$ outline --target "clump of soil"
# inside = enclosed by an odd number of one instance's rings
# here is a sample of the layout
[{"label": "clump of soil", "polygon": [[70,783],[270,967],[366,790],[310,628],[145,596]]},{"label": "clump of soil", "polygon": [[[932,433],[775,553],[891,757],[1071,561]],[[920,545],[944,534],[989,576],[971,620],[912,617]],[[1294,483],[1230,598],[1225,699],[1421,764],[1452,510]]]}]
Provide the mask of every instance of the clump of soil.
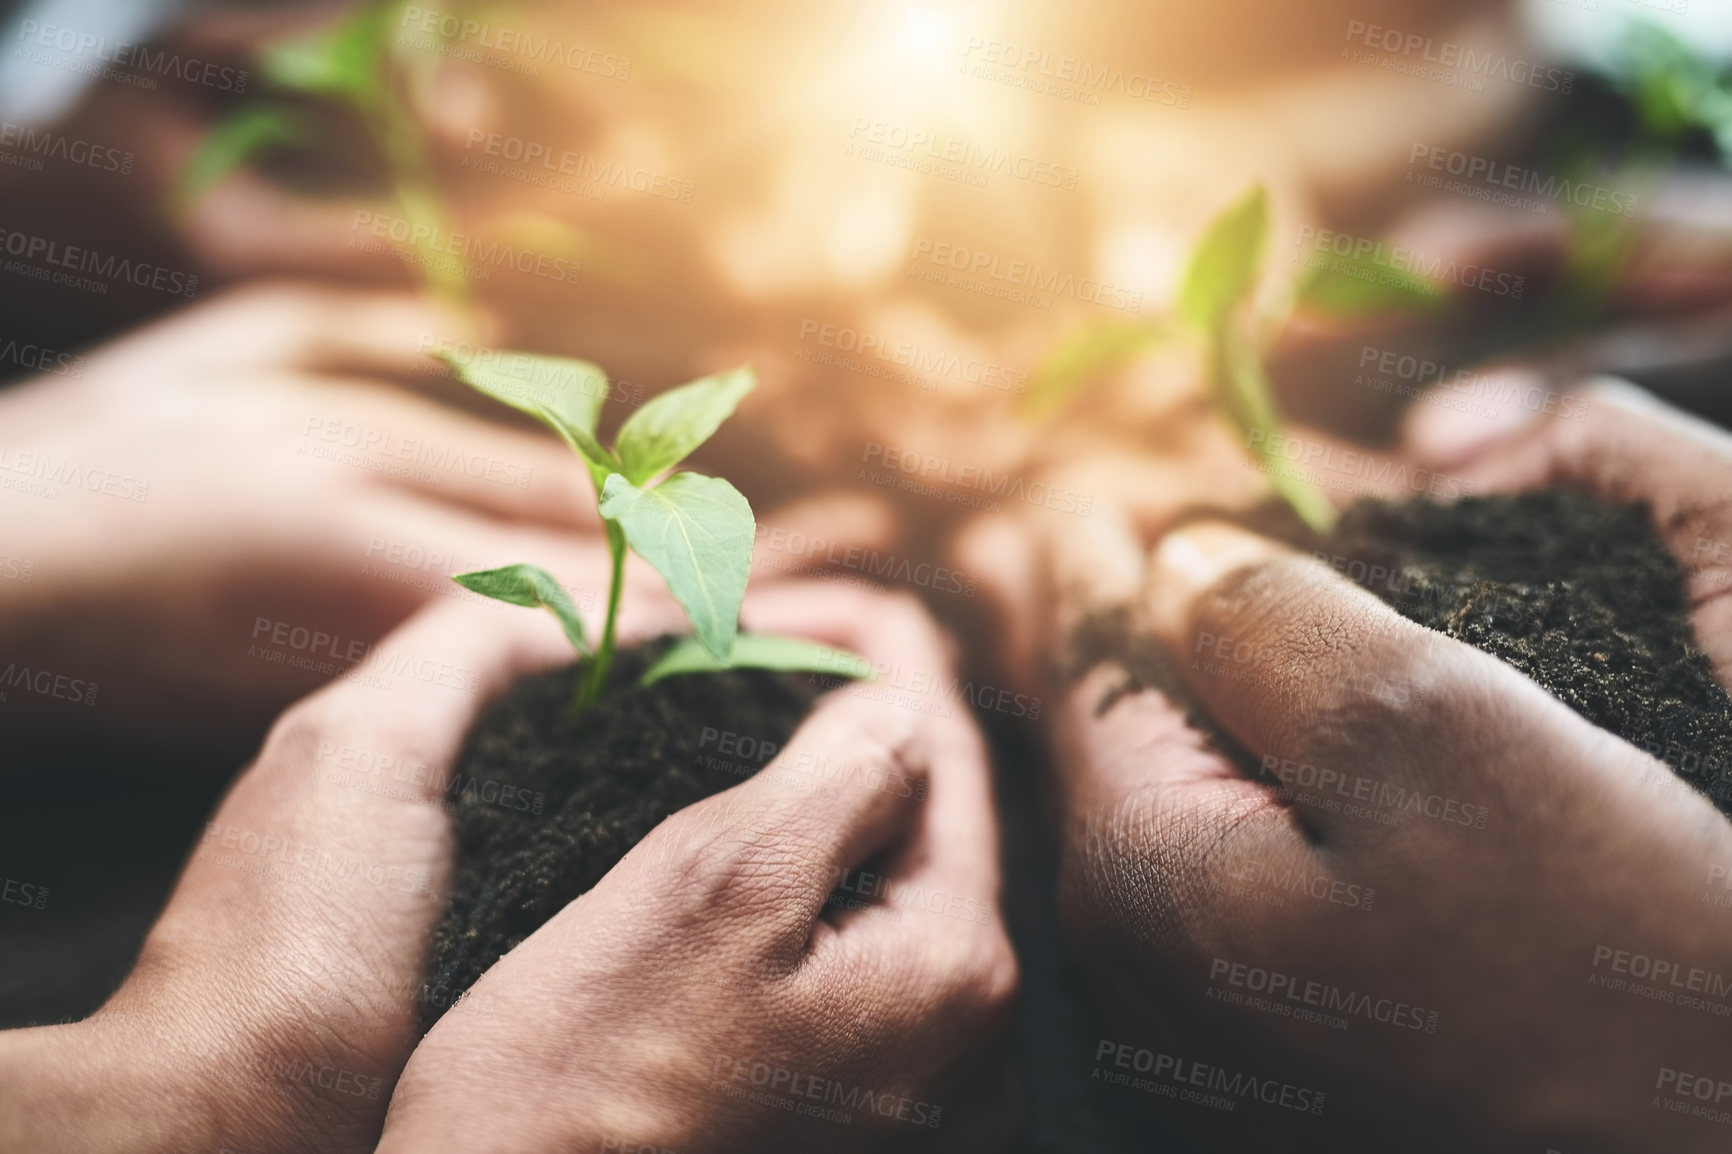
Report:
[{"label": "clump of soil", "polygon": [[1362,501],[1345,512],[1325,550],[1365,564],[1344,564],[1356,581],[1408,618],[1483,650],[1513,665],[1585,718],[1657,757],[1727,813],[1732,814],[1732,701],[1716,680],[1711,662],[1695,642],[1683,573],[1656,530],[1645,504],[1611,505],[1569,490],[1542,490],[1515,495],[1465,499],[1455,503]]},{"label": "clump of soil", "polygon": [[433,940],[422,1019],[428,1029],[494,962],[594,884],[657,824],[674,812],[755,774],[785,745],[827,684],[819,678],[750,670],[668,678],[644,689],[636,679],[671,642],[671,638],[616,653],[606,697],[576,720],[568,714],[575,666],[521,679],[486,711],[466,739],[453,779],[457,863],[453,894]]},{"label": "clump of soil", "polygon": [[[1732,817],[1732,703],[1695,639],[1683,573],[1660,537],[1645,504],[1612,505],[1569,490],[1542,490],[1453,502],[1364,500],[1347,509],[1331,536],[1320,540],[1296,529],[1278,534],[1317,554],[1406,617],[1507,661],[1586,719],[1657,757]],[[1257,762],[1212,723],[1189,692],[1182,671],[1158,645],[1132,628],[1126,610],[1106,610],[1082,622],[1072,639],[1071,677],[1110,659],[1126,672],[1096,707],[1103,713],[1125,693],[1151,687],[1165,693],[1248,774],[1257,775]]]}]

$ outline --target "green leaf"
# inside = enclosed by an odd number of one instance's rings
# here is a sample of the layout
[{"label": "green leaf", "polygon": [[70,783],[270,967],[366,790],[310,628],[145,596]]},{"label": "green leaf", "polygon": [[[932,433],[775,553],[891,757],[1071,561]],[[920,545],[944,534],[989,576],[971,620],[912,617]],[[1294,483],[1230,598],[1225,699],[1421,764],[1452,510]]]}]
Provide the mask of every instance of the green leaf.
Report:
[{"label": "green leaf", "polygon": [[272,83],[281,88],[310,95],[351,97],[364,102],[370,101],[379,84],[390,21],[397,6],[390,0],[366,0],[345,20],[329,30],[292,36],[266,45],[261,54],[261,72]]},{"label": "green leaf", "polygon": [[1063,341],[1051,351],[1036,371],[1030,388],[1020,406],[1026,415],[1039,415],[1060,401],[1068,394],[1098,375],[1133,361],[1146,350],[1161,343],[1172,335],[1172,329],[1158,322],[1102,323],[1086,328]]},{"label": "green leaf", "polygon": [[742,367],[679,386],[647,402],[623,424],[614,445],[626,477],[637,486],[681,461],[711,437],[735,409],[740,400],[756,386],[756,377],[751,367]]},{"label": "green leaf", "polygon": [[607,375],[599,366],[584,360],[511,351],[487,350],[467,362],[446,351],[437,354],[462,381],[483,394],[542,420],[544,410],[558,415],[567,427],[579,428],[594,437],[602,407],[608,395]]},{"label": "green leaf", "polygon": [[464,573],[452,577],[458,584],[478,594],[511,604],[528,607],[546,607],[560,623],[568,639],[581,656],[589,651],[581,619],[570,597],[551,575],[536,566],[517,564],[497,569]]},{"label": "green leaf", "polygon": [[1672,142],[1693,126],[1711,127],[1706,121],[1713,94],[1721,90],[1714,67],[1705,57],[1669,30],[1652,21],[1640,21],[1629,26],[1614,68],[1614,82],[1629,96],[1647,135]]},{"label": "green leaf", "polygon": [[1192,255],[1179,289],[1178,304],[1181,316],[1203,332],[1214,332],[1248,295],[1256,279],[1266,242],[1269,225],[1268,198],[1262,184],[1256,184],[1212,222]]},{"label": "green leaf", "polygon": [[1299,306],[1327,315],[1347,318],[1374,315],[1412,313],[1436,313],[1446,306],[1447,298],[1442,286],[1408,270],[1385,266],[1361,255],[1338,256],[1330,254],[1322,265],[1312,267],[1299,284],[1296,296]]},{"label": "green leaf", "polygon": [[436,355],[454,370],[459,379],[479,392],[538,419],[562,437],[587,465],[599,496],[608,475],[623,470],[618,458],[601,445],[594,434],[607,393],[607,376],[597,365],[581,360],[506,351],[465,361],[447,351]]},{"label": "green leaf", "polygon": [[824,673],[839,676],[870,678],[870,666],[864,657],[801,638],[760,634],[741,634],[736,637],[733,651],[727,660],[719,660],[696,638],[683,639],[659,659],[643,674],[640,684],[646,687],[670,676],[745,668]]},{"label": "green leaf", "polygon": [[238,107],[213,128],[179,174],[174,194],[177,205],[184,209],[201,198],[224,177],[241,167],[254,156],[273,146],[301,143],[306,140],[308,128],[302,116],[293,110],[272,105],[252,104]]},{"label": "green leaf", "polygon": [[749,503],[732,485],[723,480],[682,471],[652,489],[640,489],[619,473],[606,478],[600,505],[601,516],[619,524],[631,546],[659,572],[691,620],[699,640],[719,661],[729,659],[737,630],[739,608],[745,592],[754,536],[754,519]]}]

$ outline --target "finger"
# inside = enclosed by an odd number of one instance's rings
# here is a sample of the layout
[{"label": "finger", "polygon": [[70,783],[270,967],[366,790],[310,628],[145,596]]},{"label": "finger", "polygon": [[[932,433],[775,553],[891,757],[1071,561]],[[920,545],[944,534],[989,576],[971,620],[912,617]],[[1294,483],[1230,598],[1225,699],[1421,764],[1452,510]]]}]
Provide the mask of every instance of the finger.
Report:
[{"label": "finger", "polygon": [[[298,868],[308,864],[276,854],[291,846],[350,854],[361,869],[347,871],[337,889],[364,905],[403,907],[396,894],[427,900],[439,878],[429,876],[429,843],[444,841],[446,822],[437,802],[458,746],[484,704],[525,673],[569,659],[570,652],[554,623],[535,614],[496,615],[486,606],[450,604],[428,608],[373,646],[352,672],[296,704],[274,728],[254,765],[240,778],[219,809],[214,824],[224,831],[214,843],[209,830],[203,849],[233,849],[244,839],[247,852],[286,868],[271,880],[307,882],[315,891],[323,880]],[[220,891],[258,893],[259,873],[203,864],[196,854],[176,898]],[[378,869],[423,867],[422,885],[380,885]],[[304,905],[309,893],[279,886],[285,911]]]},{"label": "finger", "polygon": [[714,890],[709,900],[721,911],[742,915],[773,957],[792,962],[813,947],[819,914],[844,873],[906,834],[927,790],[925,767],[914,762],[909,749],[914,723],[881,704],[837,693],[823,700],[774,760],[750,780],[692,806],[672,819],[689,856],[696,858]]},{"label": "finger", "polygon": [[[499,521],[410,494],[384,490],[367,501],[350,527],[348,556],[360,558],[358,571],[383,583],[405,587],[429,600],[442,596],[478,605],[510,619],[526,611],[521,607],[490,600],[455,583],[456,574],[526,562],[547,570],[566,590],[580,614],[592,644],[600,637],[612,578],[611,563],[604,537]],[[627,561],[617,629],[622,642],[628,643],[683,630],[686,617],[663,579],[646,564]]]},{"label": "finger", "polygon": [[[201,629],[221,645],[170,649],[152,661],[150,682],[136,684],[137,706],[155,717],[246,741],[255,739],[288,702],[357,667],[355,658],[428,602],[484,604],[505,619],[529,610],[488,601],[455,583],[455,574],[528,561],[548,570],[566,587],[594,636],[605,608],[609,576],[606,549],[599,538],[504,522],[388,487],[375,487],[342,501],[296,502],[283,493],[262,494],[252,522],[242,521],[244,537],[226,542],[231,563],[223,568],[169,576],[158,624],[166,628]],[[645,616],[672,600],[646,565],[627,566],[628,595],[621,628],[650,628],[666,619]],[[279,630],[300,632],[299,650]],[[319,631],[332,639],[319,645]],[[223,691],[213,700],[211,684]]]},{"label": "finger", "polygon": [[951,565],[959,571],[978,575],[978,612],[957,624],[969,649],[991,668],[1002,670],[1007,681],[1025,690],[1033,688],[1046,672],[1041,666],[1047,655],[1043,646],[1052,600],[1042,594],[1048,583],[1037,529],[1024,518],[1003,514],[983,514],[964,524],[951,539]]},{"label": "finger", "polygon": [[[1218,723],[1267,767],[1311,766],[1333,786],[1348,781],[1415,789],[1455,783],[1474,793],[1499,788],[1500,773],[1532,775],[1590,762],[1576,772],[1615,775],[1648,760],[1595,729],[1515,670],[1476,650],[1404,619],[1370,595],[1319,564],[1224,525],[1198,525],[1167,537],[1155,555],[1149,608],[1158,635],[1180,665],[1187,685]],[[1306,808],[1305,825],[1324,834],[1379,836],[1380,825],[1345,821],[1326,809]],[[1621,747],[1622,754],[1608,755],[1606,745]]]},{"label": "finger", "polygon": [[[1732,538],[1732,434],[1673,409],[1638,388],[1614,378],[1596,378],[1549,413],[1524,406],[1526,425],[1496,442],[1479,445],[1460,470],[1471,483],[1486,490],[1513,491],[1553,485],[1576,487],[1614,504],[1645,502],[1650,508],[1653,522],[1684,571],[1687,591],[1700,643],[1713,661],[1721,685],[1732,685]],[[1408,432],[1421,451],[1444,454],[1461,452],[1431,420],[1417,417]]]},{"label": "finger", "polygon": [[1193,441],[1159,457],[1142,452],[1102,454],[1097,448],[1057,473],[1053,487],[1096,496],[1088,517],[1055,529],[1060,539],[1087,527],[1110,493],[1125,517],[1150,541],[1170,527],[1176,517],[1194,509],[1234,510],[1252,507],[1268,495],[1268,481],[1260,472],[1243,438],[1235,438],[1224,422],[1212,419],[1205,423],[1193,423]]},{"label": "finger", "polygon": [[1095,503],[1089,517],[1075,525],[1057,526],[1046,518],[997,514],[980,516],[957,532],[951,547],[957,569],[981,574],[981,611],[969,630],[977,660],[971,667],[993,669],[994,675],[1028,695],[1045,695],[1077,660],[1089,660],[1094,638],[1102,632],[1117,633],[1116,613],[1133,602],[1144,583],[1146,545],[1129,512],[1115,500]]},{"label": "finger", "polygon": [[393,242],[373,236],[365,227],[357,229],[357,220],[390,219],[393,214],[385,204],[346,203],[290,192],[248,169],[227,174],[188,209],[183,222],[183,236],[194,255],[217,276],[226,279],[297,276],[361,280],[380,285],[401,285],[409,279],[407,268]]},{"label": "finger", "polygon": [[839,588],[823,581],[790,581],[749,592],[742,608],[742,626],[752,631],[801,636],[846,649],[865,658],[881,681],[914,695],[930,697],[946,688],[940,675],[951,672],[953,647],[915,598],[905,593],[890,594],[876,589]]},{"label": "finger", "polygon": [[[567,589],[586,621],[601,619],[611,576],[605,538],[541,525],[504,521],[415,493],[385,487],[356,501],[352,516],[337,519],[331,527],[341,541],[342,555],[355,562],[356,572],[423,594],[470,601],[480,600],[452,580],[457,574],[529,562],[554,574]],[[626,566],[627,587],[634,596],[665,588],[645,565]]]},{"label": "finger", "polygon": [[1126,510],[1107,503],[1080,525],[1042,533],[1037,529],[1050,573],[1052,607],[1057,619],[1054,627],[1059,638],[1067,637],[1086,613],[1099,607],[1125,604],[1134,598],[1143,583],[1145,566],[1144,538]]},{"label": "finger", "polygon": [[448,340],[475,340],[475,322],[408,293],[368,291],[277,281],[229,291],[164,322],[152,323],[94,356],[156,364],[160,371],[179,374],[188,368],[292,368],[400,374],[425,366],[428,352]]},{"label": "finger", "polygon": [[[444,605],[418,615],[373,648],[360,670],[294,706],[274,728],[254,765],[235,784],[208,826],[142,952],[135,975],[104,1010],[110,1016],[175,1015],[178,995],[221,1006],[240,1043],[279,1053],[305,1047],[309,1061],[339,1053],[368,1077],[394,1077],[411,1044],[425,938],[438,915],[450,868],[451,836],[441,801],[456,751],[482,706],[519,676],[567,659],[569,651],[554,623],[526,613],[506,622],[469,605]],[[188,993],[180,960],[202,958],[197,990]],[[270,1039],[243,1039],[248,1029],[274,1032]]]},{"label": "finger", "polygon": [[816,574],[832,568],[859,573],[864,579],[874,572],[873,562],[884,559],[894,549],[898,525],[886,502],[871,494],[841,490],[787,503],[758,520],[751,572],[754,581]]},{"label": "finger", "polygon": [[1275,459],[1264,466],[1265,471],[1279,469],[1313,483],[1337,509],[1345,509],[1358,501],[1367,499],[1404,500],[1424,497],[1451,500],[1474,493],[1471,483],[1450,470],[1421,465],[1397,453],[1367,448],[1316,429],[1298,427],[1290,434],[1271,435]]},{"label": "finger", "polygon": [[[957,682],[945,639],[912,597],[851,590],[839,591],[814,582],[790,582],[750,596],[743,617],[754,630],[809,637],[860,654],[882,679],[844,686],[825,697],[780,755],[755,777],[698,806],[690,820],[750,860],[735,875],[754,877],[766,886],[791,887],[777,933],[805,942],[813,922],[844,873],[909,833],[929,788],[930,740],[967,744],[971,727],[963,701],[950,696]],[[762,889],[749,883],[738,888],[743,901],[758,900]],[[958,829],[966,844],[973,844],[980,828],[974,822]],[[774,848],[774,859],[757,863],[766,847]]]},{"label": "finger", "polygon": [[970,929],[997,925],[1000,878],[997,833],[987,756],[980,732],[965,712],[936,717],[919,734],[910,753],[911,761],[925,768],[925,799],[908,837],[886,861],[878,878],[862,873],[859,862],[842,864],[843,875],[839,889],[852,900],[865,900],[867,906],[845,931],[863,936],[904,935],[911,922],[967,948],[977,939]]},{"label": "finger", "polygon": [[[1433,202],[1396,220],[1387,231],[1387,242],[1425,255],[1427,259],[1475,265],[1511,275],[1554,264],[1571,240],[1566,222],[1558,214],[1539,214],[1491,205]],[[1468,295],[1466,282],[1451,287],[1457,297]]]},{"label": "finger", "polygon": [[549,434],[495,424],[389,387],[357,381],[319,384],[309,391],[310,411],[304,419],[303,447],[311,453],[329,453],[344,463],[357,462],[378,482],[510,520],[594,529],[601,527],[593,482],[573,452]]},{"label": "finger", "polygon": [[1547,412],[1565,412],[1574,420],[1582,399],[1562,392],[1553,372],[1541,365],[1508,364],[1487,367],[1458,382],[1439,381],[1417,399],[1402,418],[1401,444],[1408,455],[1432,468],[1458,469],[1492,447],[1522,434]]},{"label": "finger", "polygon": [[1061,911],[1072,933],[1119,944],[1094,956],[1143,956],[1179,948],[1183,944],[1219,945],[1218,935],[1228,930],[1250,932],[1278,915],[1267,905],[1242,901],[1229,917],[1218,916],[1246,876],[1305,876],[1323,871],[1293,810],[1280,804],[1267,787],[1244,776],[1187,721],[1184,711],[1165,694],[1151,687],[1121,695],[1116,673],[1100,667],[1079,680],[1058,703],[1054,739],[1065,852],[1061,877]]}]

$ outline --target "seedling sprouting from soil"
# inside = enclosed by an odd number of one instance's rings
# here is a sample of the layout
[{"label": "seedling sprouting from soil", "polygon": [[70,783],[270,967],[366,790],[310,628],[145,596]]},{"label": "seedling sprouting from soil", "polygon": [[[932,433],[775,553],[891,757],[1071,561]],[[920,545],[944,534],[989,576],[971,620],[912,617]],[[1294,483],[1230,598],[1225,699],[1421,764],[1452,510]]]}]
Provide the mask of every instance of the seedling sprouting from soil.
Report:
[{"label": "seedling sprouting from soil", "polygon": [[1209,389],[1219,409],[1263,467],[1276,491],[1310,527],[1325,533],[1334,523],[1334,508],[1316,486],[1291,472],[1279,455],[1281,422],[1265,372],[1263,352],[1296,305],[1333,317],[1434,310],[1442,304],[1441,288],[1413,273],[1379,264],[1362,255],[1332,256],[1276,295],[1275,302],[1256,312],[1257,290],[1269,228],[1268,198],[1262,185],[1255,185],[1211,222],[1189,258],[1178,290],[1176,319],[1145,323],[1122,323],[1088,329],[1060,345],[1037,373],[1027,407],[1038,412],[1108,370],[1136,359],[1159,344],[1185,342],[1200,345]]},{"label": "seedling sprouting from soil", "polygon": [[576,712],[598,701],[604,690],[613,653],[628,548],[646,560],[661,575],[693,624],[695,637],[677,643],[642,676],[645,686],[672,675],[740,668],[811,671],[844,676],[863,676],[865,659],[799,638],[738,633],[738,617],[748,577],[756,524],[748,501],[728,481],[688,471],[670,472],[714,434],[756,382],[751,368],[734,369],[680,386],[646,403],[622,424],[610,448],[597,440],[598,419],[607,393],[607,378],[597,366],[578,360],[505,353],[491,358],[446,359],[461,379],[477,391],[531,415],[553,429],[583,461],[593,482],[612,563],[604,628],[599,644],[591,649],[572,599],[550,574],[527,563],[457,575],[455,581],[474,592],[511,604],[549,609],[581,658],[572,705]]}]

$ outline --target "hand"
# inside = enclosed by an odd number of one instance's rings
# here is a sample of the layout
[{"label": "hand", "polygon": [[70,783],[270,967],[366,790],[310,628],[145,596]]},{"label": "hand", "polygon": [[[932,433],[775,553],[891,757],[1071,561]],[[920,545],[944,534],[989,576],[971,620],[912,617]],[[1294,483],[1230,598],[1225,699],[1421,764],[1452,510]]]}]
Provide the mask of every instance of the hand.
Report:
[{"label": "hand", "polygon": [[[1323,1150],[1398,1140],[1402,1149],[1610,1151],[1720,1149],[1721,1125],[1687,1113],[1732,1083],[1732,1053],[1710,991],[1732,939],[1710,887],[1732,862],[1732,826],[1662,764],[1588,723],[1500,661],[1412,624],[1326,569],[1237,530],[1201,525],[1169,536],[1156,553],[1142,603],[1146,626],[1176,655],[1183,687],[1246,753],[1338,775],[1354,798],[1418,799],[1393,827],[1378,819],[1389,807],[1285,804],[1195,731],[1169,697],[1147,689],[1096,713],[1117,675],[1101,667],[1077,684],[1059,711],[1060,790],[1064,829],[1061,900],[1073,944],[1101,999],[1124,1023],[1093,1058],[1107,1072],[1167,1081],[1200,1063],[1324,1095],[1319,1116],[1277,1104],[1256,1109],[1270,1145]],[[1648,498],[1667,538],[1686,564],[1698,538],[1729,540],[1725,493],[1732,478],[1732,438],[1625,393],[1590,395],[1583,421],[1547,420],[1462,458],[1432,443],[1427,459],[1487,484],[1577,483],[1614,499]],[[1699,637],[1725,670],[1724,568],[1696,564],[1690,578]],[[1188,661],[1199,639],[1213,636],[1256,658],[1239,670]]]},{"label": "hand", "polygon": [[1477,491],[1517,490],[1552,485],[1579,488],[1613,503],[1648,502],[1656,526],[1684,572],[1697,639],[1714,663],[1722,686],[1732,685],[1732,506],[1732,435],[1673,409],[1629,383],[1608,377],[1597,378],[1569,395],[1552,391],[1541,377],[1513,368],[1506,377],[1484,382],[1497,410],[1478,417],[1440,407],[1419,405],[1409,415],[1404,434],[1407,453],[1425,465],[1453,472]]},{"label": "hand", "polygon": [[[218,809],[125,984],[99,1012],[80,1023],[0,1033],[0,1150],[185,1154],[189,1150],[295,1154],[373,1150],[396,1077],[416,1040],[425,946],[447,895],[452,843],[443,801],[459,744],[484,703],[520,676],[570,659],[570,648],[547,615],[464,604],[429,607],[379,644],[393,660],[387,686],[370,678],[340,680],[289,709]],[[604,579],[607,558],[597,551],[593,573],[573,574],[581,580]]]},{"label": "hand", "polygon": [[[572,530],[596,526],[589,480],[570,452],[553,438],[480,420],[387,385],[390,377],[428,366],[419,351],[449,330],[450,322],[411,298],[278,286],[233,293],[142,330],[90,355],[81,378],[46,376],[0,395],[2,552],[31,578],[7,582],[0,617],[0,651],[10,661],[99,686],[103,722],[149,735],[191,735],[215,743],[254,740],[271,716],[427,601],[461,593],[449,575],[537,557],[550,569],[572,550]],[[83,711],[33,696],[13,719],[72,729]],[[274,661],[254,651],[277,635],[294,642],[272,646]]]},{"label": "hand", "polygon": [[[556,1152],[640,1147],[686,1151],[993,1149],[1009,1136],[999,1044],[1016,980],[1016,965],[997,912],[998,866],[987,766],[980,736],[955,701],[943,710],[888,678],[825,696],[782,754],[754,778],[668,818],[593,888],[499,961],[421,1042],[394,1097],[381,1150]],[[751,629],[797,633],[847,646],[931,685],[950,675],[951,660],[934,626],[910,599],[792,585],[748,597],[744,618]],[[821,785],[802,766],[850,766],[860,771]]]}]

